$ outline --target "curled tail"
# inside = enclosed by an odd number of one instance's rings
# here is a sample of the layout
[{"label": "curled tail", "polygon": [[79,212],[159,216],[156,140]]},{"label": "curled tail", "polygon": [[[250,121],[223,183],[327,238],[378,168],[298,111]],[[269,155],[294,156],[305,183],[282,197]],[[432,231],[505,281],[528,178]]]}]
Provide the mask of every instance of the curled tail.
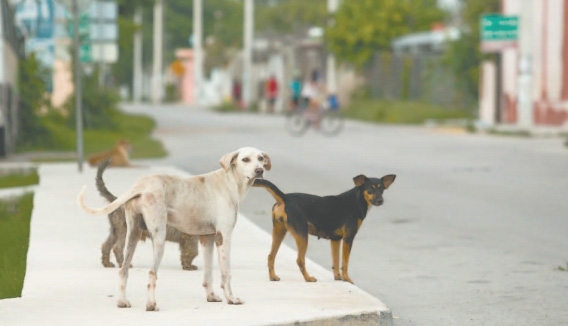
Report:
[{"label": "curled tail", "polygon": [[270,181],[263,179],[255,179],[254,183],[253,184],[254,187],[260,187],[264,188],[274,197],[278,204],[282,204],[285,203],[285,194],[272,183]]},{"label": "curled tail", "polygon": [[123,205],[127,202],[134,198],[140,197],[140,193],[136,192],[136,190],[132,189],[127,192],[119,197],[108,205],[98,209],[93,209],[86,206],[83,201],[84,192],[87,186],[84,186],[78,195],[77,200],[78,205],[87,213],[93,215],[106,215],[114,211]]},{"label": "curled tail", "polygon": [[100,195],[110,202],[112,202],[118,198],[114,195],[107,189],[102,177],[103,174],[106,169],[109,165],[110,163],[110,159],[108,159],[101,163],[98,167],[96,177],[96,186],[98,191]]}]

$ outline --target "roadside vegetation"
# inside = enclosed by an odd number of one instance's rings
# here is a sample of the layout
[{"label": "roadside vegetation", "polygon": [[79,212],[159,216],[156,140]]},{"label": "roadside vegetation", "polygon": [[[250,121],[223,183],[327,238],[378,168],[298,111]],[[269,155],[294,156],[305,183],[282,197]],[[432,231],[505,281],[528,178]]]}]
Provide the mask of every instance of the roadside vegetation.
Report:
[{"label": "roadside vegetation", "polygon": [[22,187],[27,186],[38,184],[39,180],[39,176],[36,170],[34,169],[27,172],[8,173],[4,174],[0,169],[0,188]]},{"label": "roadside vegetation", "polygon": [[471,111],[462,109],[452,109],[416,101],[398,100],[383,100],[371,98],[369,90],[362,88],[354,94],[351,104],[343,112],[346,117],[354,119],[372,122],[399,124],[423,124],[428,121],[444,122],[450,120],[469,120],[473,118]]},{"label": "roadside vegetation", "polygon": [[25,276],[27,255],[29,243],[31,212],[33,207],[33,194],[29,193],[19,197],[0,200],[0,299],[20,297]]},{"label": "roadside vegetation", "polygon": [[[18,141],[17,152],[73,152],[76,147],[76,136],[75,129],[76,119],[73,96],[60,108],[52,108],[49,97],[45,93],[47,76],[45,71],[33,54],[20,62],[20,88],[22,92],[20,105],[21,109],[21,116],[19,129],[21,133]],[[166,152],[161,143],[151,137],[151,133],[155,126],[155,122],[147,116],[126,114],[118,110],[119,96],[114,90],[98,86],[98,76],[96,70],[92,75],[84,78],[83,84],[86,91],[83,95],[84,146],[86,156],[91,153],[109,149],[121,138],[127,138],[133,145],[132,158],[165,157]]]},{"label": "roadside vegetation", "polygon": [[399,124],[422,124],[430,120],[442,122],[449,120],[462,119],[471,119],[471,113],[463,110],[449,109],[419,102],[409,101],[392,101],[368,99],[369,100],[357,100],[353,102],[349,108],[344,111],[346,117],[366,121],[373,122]]}]

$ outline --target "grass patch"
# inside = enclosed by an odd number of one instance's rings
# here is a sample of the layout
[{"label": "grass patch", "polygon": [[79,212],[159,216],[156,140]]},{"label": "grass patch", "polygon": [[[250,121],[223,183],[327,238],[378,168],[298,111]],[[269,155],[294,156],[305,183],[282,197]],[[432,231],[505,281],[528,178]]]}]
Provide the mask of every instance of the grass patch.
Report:
[{"label": "grass patch", "polygon": [[[131,158],[157,158],[166,156],[167,153],[161,142],[151,137],[151,133],[155,126],[155,122],[149,116],[128,114],[118,111],[116,111],[114,119],[117,125],[116,129],[84,129],[84,145],[85,157],[93,153],[107,150],[113,147],[116,142],[122,138],[128,139],[133,147]],[[43,123],[50,133],[51,137],[51,141],[49,146],[20,148],[20,152],[72,152],[76,150],[76,134],[74,129],[67,126],[62,117],[52,116],[45,119]],[[53,160],[58,160],[56,154]]]},{"label": "grass patch", "polygon": [[22,290],[25,275],[27,254],[29,244],[30,226],[31,215],[33,206],[33,194],[29,193],[20,197],[4,200],[0,200],[0,299],[20,297]]},{"label": "grass patch", "polygon": [[231,102],[225,101],[219,105],[215,106],[212,108],[213,110],[214,111],[222,113],[227,112],[234,112],[239,110],[238,107]]},{"label": "grass patch", "polygon": [[354,99],[350,106],[342,112],[346,117],[359,120],[374,122],[400,124],[422,124],[429,120],[437,120],[442,121],[460,119],[472,119],[473,117],[471,112],[465,110],[455,109],[451,109],[413,101],[389,101],[364,98],[366,99]]},{"label": "grass patch", "polygon": [[11,173],[7,174],[2,174],[0,170],[0,188],[20,187],[38,184],[39,180],[39,176],[36,170],[33,169],[26,173],[24,172]]}]

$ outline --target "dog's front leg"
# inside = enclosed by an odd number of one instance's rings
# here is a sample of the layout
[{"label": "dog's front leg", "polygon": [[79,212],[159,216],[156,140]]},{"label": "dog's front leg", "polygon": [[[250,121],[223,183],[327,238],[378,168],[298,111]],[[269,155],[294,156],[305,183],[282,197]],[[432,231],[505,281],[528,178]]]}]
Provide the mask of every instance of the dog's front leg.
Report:
[{"label": "dog's front leg", "polygon": [[242,300],[233,296],[230,282],[231,278],[230,258],[230,254],[231,232],[225,232],[217,231],[215,237],[215,241],[217,248],[220,268],[221,268],[222,281],[221,286],[224,291],[224,294],[229,304],[233,304],[237,305],[245,303]]},{"label": "dog's front leg", "polygon": [[330,243],[331,243],[332,263],[332,268],[335,280],[342,280],[341,273],[340,275],[339,268],[340,264],[339,259],[339,254],[340,250],[341,240],[331,240]]},{"label": "dog's front leg", "polygon": [[215,239],[215,235],[200,235],[200,241],[203,247],[204,263],[204,279],[203,286],[205,289],[208,302],[222,302],[221,298],[215,294],[212,285],[213,281],[212,274],[212,270],[213,248],[214,250],[213,244]]}]

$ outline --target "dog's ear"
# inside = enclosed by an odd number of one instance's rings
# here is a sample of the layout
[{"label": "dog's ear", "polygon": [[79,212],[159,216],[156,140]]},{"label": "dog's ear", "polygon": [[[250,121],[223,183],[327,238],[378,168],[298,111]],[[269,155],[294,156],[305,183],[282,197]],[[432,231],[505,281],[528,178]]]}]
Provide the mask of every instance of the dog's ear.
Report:
[{"label": "dog's ear", "polygon": [[396,177],[396,175],[390,174],[391,175],[386,175],[381,178],[385,189],[388,189],[389,187],[394,181]]},{"label": "dog's ear", "polygon": [[232,164],[234,164],[235,161],[239,153],[240,152],[237,151],[229,153],[226,154],[222,157],[221,158],[219,162],[222,168],[227,171],[229,170]]},{"label": "dog's ear", "polygon": [[271,159],[270,157],[267,153],[263,152],[262,153],[262,154],[264,158],[264,166],[267,171],[270,171],[272,166]]},{"label": "dog's ear", "polygon": [[353,180],[356,187],[363,185],[367,179],[368,178],[364,175],[359,175],[353,178]]}]

